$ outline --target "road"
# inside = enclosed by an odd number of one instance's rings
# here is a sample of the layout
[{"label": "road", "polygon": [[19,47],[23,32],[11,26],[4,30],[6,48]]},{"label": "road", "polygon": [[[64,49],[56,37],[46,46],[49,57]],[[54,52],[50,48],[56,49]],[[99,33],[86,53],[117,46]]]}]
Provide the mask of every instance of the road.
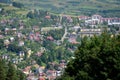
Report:
[{"label": "road", "polygon": [[65,25],[65,32],[62,38],[61,39],[62,43],[63,42],[67,34],[67,27]]}]

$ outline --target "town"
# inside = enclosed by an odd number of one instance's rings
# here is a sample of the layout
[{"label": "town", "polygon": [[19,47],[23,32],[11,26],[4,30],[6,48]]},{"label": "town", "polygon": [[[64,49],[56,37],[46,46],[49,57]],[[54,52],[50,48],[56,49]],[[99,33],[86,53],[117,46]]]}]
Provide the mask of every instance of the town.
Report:
[{"label": "town", "polygon": [[103,32],[107,32],[112,35],[118,35],[120,32],[120,18],[116,17],[108,17],[110,18],[105,17],[105,18],[100,15],[96,14],[95,14],[91,16],[75,16],[62,14],[58,15],[54,15],[49,13],[50,12],[39,10],[33,10],[28,12],[27,15],[22,15],[18,17],[18,15],[13,12],[7,13],[1,8],[0,11],[0,28],[0,57],[5,60],[7,61],[11,61],[13,63],[27,76],[27,80],[43,80],[47,79],[49,80],[53,80],[62,75],[66,66],[70,59],[74,58],[74,52],[77,48],[81,42],[82,38],[87,37],[98,36],[102,34]]}]

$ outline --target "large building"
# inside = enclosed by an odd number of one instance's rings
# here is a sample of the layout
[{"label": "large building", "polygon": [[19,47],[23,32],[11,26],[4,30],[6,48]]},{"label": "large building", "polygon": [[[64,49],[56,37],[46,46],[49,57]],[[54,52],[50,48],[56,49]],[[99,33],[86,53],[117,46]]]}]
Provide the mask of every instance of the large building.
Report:
[{"label": "large building", "polygon": [[102,29],[81,29],[80,32],[80,37],[86,37],[84,36],[91,37],[95,35],[100,35],[102,33]]}]

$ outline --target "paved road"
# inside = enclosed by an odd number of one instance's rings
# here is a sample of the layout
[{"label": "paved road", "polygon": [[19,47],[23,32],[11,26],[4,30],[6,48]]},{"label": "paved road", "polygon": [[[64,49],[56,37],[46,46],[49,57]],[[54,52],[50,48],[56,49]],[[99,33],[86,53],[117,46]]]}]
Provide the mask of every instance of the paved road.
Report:
[{"label": "paved road", "polygon": [[65,32],[62,38],[61,39],[62,43],[63,42],[67,34],[67,27],[65,25]]}]

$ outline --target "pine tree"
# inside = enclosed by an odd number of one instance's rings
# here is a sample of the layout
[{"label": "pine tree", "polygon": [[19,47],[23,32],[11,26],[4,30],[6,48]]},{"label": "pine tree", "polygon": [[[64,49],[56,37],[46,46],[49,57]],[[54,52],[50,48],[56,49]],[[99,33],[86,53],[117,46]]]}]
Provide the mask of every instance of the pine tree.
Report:
[{"label": "pine tree", "polygon": [[9,62],[8,65],[7,78],[6,80],[17,80],[18,76],[17,75],[16,70],[13,64]]},{"label": "pine tree", "polygon": [[17,71],[18,75],[18,77],[19,79],[17,80],[26,80],[26,78],[25,74],[20,71]]},{"label": "pine tree", "polygon": [[84,38],[81,43],[81,44],[78,48],[78,50],[76,50],[75,55],[75,59],[71,60],[68,64],[66,70],[65,68],[65,72],[63,76],[60,80],[64,80],[62,78],[66,77],[70,78],[71,77],[75,79],[73,80],[119,80],[120,78],[120,36],[115,36],[111,38],[108,34],[105,33],[100,36],[98,38],[97,36],[90,38]]},{"label": "pine tree", "polygon": [[0,59],[0,80],[6,80],[6,74],[5,65],[4,61]]}]

